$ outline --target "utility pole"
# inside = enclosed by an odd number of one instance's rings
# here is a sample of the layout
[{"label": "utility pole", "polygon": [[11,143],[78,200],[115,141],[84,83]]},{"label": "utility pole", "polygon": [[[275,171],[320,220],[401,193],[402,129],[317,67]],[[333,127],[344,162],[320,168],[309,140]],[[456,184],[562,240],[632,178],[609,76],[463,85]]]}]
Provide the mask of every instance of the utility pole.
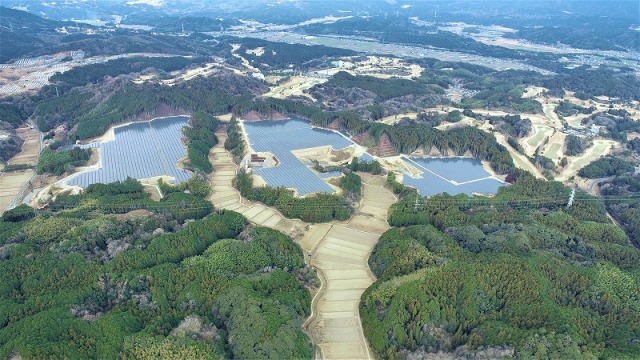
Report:
[{"label": "utility pole", "polygon": [[572,189],[572,191],[569,198],[567,205],[567,209],[571,208],[572,205],[574,200],[575,193],[575,189]]}]

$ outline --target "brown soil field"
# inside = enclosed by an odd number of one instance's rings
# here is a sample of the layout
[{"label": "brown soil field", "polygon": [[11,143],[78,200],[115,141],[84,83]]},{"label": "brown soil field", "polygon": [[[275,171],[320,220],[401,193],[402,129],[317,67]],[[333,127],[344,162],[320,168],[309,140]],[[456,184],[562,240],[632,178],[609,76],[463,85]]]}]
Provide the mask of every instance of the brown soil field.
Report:
[{"label": "brown soil field", "polygon": [[354,216],[347,223],[336,223],[329,228],[326,224],[312,225],[310,230],[300,242],[306,252],[310,253],[310,263],[320,271],[322,284],[313,301],[314,312],[306,324],[312,337],[317,343],[323,358],[332,359],[370,359],[371,355],[362,330],[358,307],[361,295],[376,279],[368,268],[368,258],[380,235],[389,228],[386,220],[388,208],[398,199],[382,186],[384,178],[365,174],[359,174],[363,179],[363,199]]},{"label": "brown soil field", "polygon": [[39,151],[40,135],[38,131],[34,128],[27,127],[23,127],[16,130],[17,135],[22,138],[24,142],[22,146],[22,151],[7,161],[8,164],[21,164],[36,165],[38,160]]},{"label": "brown soil field", "polygon": [[292,96],[304,96],[314,101],[316,100],[305,92],[307,90],[318,84],[325,83],[327,79],[318,77],[308,76],[292,76],[286,81],[278,85],[274,85],[268,92],[261,96],[279,98],[283,99]]},{"label": "brown soil field", "polygon": [[34,172],[33,170],[27,170],[25,171],[19,171],[7,173],[0,173],[0,214],[7,210],[17,195],[29,179],[33,176]]}]

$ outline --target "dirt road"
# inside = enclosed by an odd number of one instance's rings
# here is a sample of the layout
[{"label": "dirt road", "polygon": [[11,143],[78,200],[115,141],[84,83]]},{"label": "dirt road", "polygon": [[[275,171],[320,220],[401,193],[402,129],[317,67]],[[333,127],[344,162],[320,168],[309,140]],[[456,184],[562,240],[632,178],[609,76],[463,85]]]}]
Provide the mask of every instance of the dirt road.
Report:
[{"label": "dirt road", "polygon": [[228,209],[242,213],[253,223],[282,231],[297,241],[305,252],[307,263],[317,269],[322,284],[312,301],[312,314],[305,324],[306,329],[319,349],[320,357],[328,359],[363,359],[372,357],[362,330],[358,307],[361,295],[376,279],[368,267],[368,258],[380,236],[388,227],[386,220],[388,208],[396,201],[396,197],[383,187],[385,178],[363,174],[363,198],[354,216],[349,221],[310,225],[299,220],[287,219],[277,211],[264,205],[250,202],[242,198],[232,184],[238,169],[231,156],[222,146],[227,136],[222,132],[217,132],[220,143],[212,149],[209,158],[215,169],[209,178],[213,185],[213,191],[209,199],[218,208]]}]

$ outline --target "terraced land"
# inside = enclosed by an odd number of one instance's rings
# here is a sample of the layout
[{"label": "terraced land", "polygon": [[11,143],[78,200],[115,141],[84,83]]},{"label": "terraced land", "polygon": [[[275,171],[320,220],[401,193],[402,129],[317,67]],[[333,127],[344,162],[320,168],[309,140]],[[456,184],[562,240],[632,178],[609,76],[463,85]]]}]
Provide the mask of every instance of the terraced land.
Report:
[{"label": "terraced land", "polygon": [[319,347],[323,359],[367,359],[371,358],[367,343],[362,331],[358,308],[361,295],[376,279],[368,267],[368,259],[381,234],[389,228],[386,222],[387,210],[396,200],[395,196],[382,187],[383,178],[362,175],[364,183],[363,200],[355,215],[347,223],[337,223],[330,225],[313,225],[310,230],[300,242],[304,250],[310,254],[310,264],[318,270],[322,281],[322,286],[313,301],[314,312],[307,323],[307,327],[315,342]]},{"label": "terraced land", "polygon": [[288,234],[297,241],[305,252],[307,263],[317,269],[322,285],[314,297],[313,302],[312,314],[304,325],[314,342],[318,347],[321,357],[329,359],[359,359],[370,358],[370,352],[362,330],[358,307],[361,293],[376,280],[368,266],[368,258],[380,236],[388,227],[386,220],[388,208],[396,201],[396,197],[384,188],[385,178],[363,174],[363,198],[357,211],[349,221],[320,224],[308,224],[299,220],[287,219],[275,210],[261,204],[249,202],[242,198],[233,185],[233,180],[238,169],[231,156],[223,147],[227,134],[219,130],[217,134],[220,141],[211,151],[209,158],[215,170],[209,178],[213,185],[213,192],[209,199],[217,208],[233,210],[242,213],[254,224],[273,228]]}]

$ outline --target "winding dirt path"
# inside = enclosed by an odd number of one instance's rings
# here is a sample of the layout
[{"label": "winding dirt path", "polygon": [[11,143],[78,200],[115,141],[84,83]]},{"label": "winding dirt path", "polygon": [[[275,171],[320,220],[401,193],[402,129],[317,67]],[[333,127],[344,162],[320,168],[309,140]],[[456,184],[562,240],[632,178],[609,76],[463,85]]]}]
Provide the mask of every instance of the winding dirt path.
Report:
[{"label": "winding dirt path", "polygon": [[389,228],[386,221],[388,208],[398,199],[384,187],[384,178],[360,173],[363,180],[363,197],[359,207],[349,221],[318,224],[309,224],[299,220],[287,219],[277,211],[262,204],[250,202],[243,198],[233,186],[233,181],[238,169],[231,156],[223,147],[227,134],[219,130],[217,134],[220,141],[211,151],[209,158],[215,170],[209,178],[213,185],[213,191],[209,198],[216,207],[240,212],[253,223],[282,231],[297,241],[305,252],[307,263],[317,269],[322,285],[314,297],[312,304],[312,314],[303,325],[319,349],[320,357],[327,359],[371,359],[371,354],[362,330],[358,307],[362,293],[375,281],[375,277],[368,267],[368,258],[381,234]]}]

